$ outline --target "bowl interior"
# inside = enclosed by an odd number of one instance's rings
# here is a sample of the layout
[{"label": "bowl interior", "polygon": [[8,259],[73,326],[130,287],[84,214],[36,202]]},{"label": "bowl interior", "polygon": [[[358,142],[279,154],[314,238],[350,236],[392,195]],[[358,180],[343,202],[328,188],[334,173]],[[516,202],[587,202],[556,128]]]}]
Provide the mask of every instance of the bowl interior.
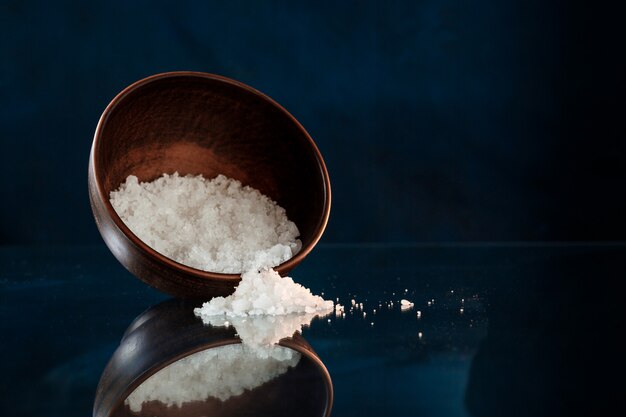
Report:
[{"label": "bowl interior", "polygon": [[107,206],[109,193],[118,188],[128,175],[135,175],[142,181],[151,181],[165,173],[193,174],[213,178],[220,173],[257,189],[274,200],[287,211],[287,215],[299,227],[303,248],[314,243],[326,221],[328,192],[324,165],[317,149],[302,127],[285,110],[263,95],[241,84],[215,76],[183,73],[147,79],[130,87],[112,102],[101,120],[94,153],[97,181],[106,198]]}]

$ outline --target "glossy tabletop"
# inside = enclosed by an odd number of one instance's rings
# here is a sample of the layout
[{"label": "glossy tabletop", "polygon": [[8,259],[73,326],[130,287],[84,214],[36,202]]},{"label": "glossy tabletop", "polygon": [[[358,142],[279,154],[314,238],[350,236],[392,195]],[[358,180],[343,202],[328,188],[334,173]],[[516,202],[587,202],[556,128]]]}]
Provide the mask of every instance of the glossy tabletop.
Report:
[{"label": "glossy tabletop", "polygon": [[[329,371],[334,389],[333,416],[448,416],[561,415],[572,412],[602,412],[614,406],[623,397],[621,335],[623,331],[621,282],[626,276],[626,246],[614,244],[547,244],[381,245],[319,245],[291,275],[298,282],[347,307],[345,316],[332,315],[314,320],[301,334]],[[131,322],[147,309],[169,298],[146,286],[123,269],[104,246],[40,248],[0,247],[0,351],[2,359],[0,378],[0,416],[91,416],[96,389],[103,371]],[[403,312],[401,299],[414,303]],[[253,409],[244,415],[256,415]]]}]

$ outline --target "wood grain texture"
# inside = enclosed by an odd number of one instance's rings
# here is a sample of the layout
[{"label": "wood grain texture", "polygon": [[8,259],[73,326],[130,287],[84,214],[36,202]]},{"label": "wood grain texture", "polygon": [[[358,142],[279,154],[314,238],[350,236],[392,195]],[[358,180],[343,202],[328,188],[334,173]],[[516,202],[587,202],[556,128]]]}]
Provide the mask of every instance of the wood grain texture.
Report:
[{"label": "wood grain texture", "polygon": [[171,295],[188,298],[206,298],[231,294],[240,279],[239,275],[206,272],[182,265],[154,251],[134,235],[117,215],[109,201],[110,195],[132,173],[141,181],[152,181],[164,173],[201,174],[208,178],[223,174],[256,188],[286,209],[288,217],[299,227],[303,248],[296,256],[275,268],[283,276],[302,261],[320,239],[329,218],[331,197],[328,173],[320,152],[309,135],[293,116],[267,96],[241,83],[211,74],[188,72],[175,72],[155,75],[131,85],[114,98],[102,115],[96,130],[90,155],[88,180],[91,205],[98,228],[104,240],[115,256],[129,271],[148,284]]}]

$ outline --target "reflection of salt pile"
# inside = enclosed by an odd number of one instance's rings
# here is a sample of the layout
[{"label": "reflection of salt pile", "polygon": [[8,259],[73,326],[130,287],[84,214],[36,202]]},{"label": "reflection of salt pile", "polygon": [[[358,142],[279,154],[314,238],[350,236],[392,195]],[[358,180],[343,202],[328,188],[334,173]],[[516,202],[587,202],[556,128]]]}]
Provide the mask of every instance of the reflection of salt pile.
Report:
[{"label": "reflection of salt pile", "polygon": [[281,278],[277,272],[272,269],[265,269],[261,271],[252,270],[243,274],[241,281],[232,295],[227,297],[217,297],[203,304],[203,306],[194,310],[195,314],[201,317],[204,323],[214,326],[223,326],[234,325],[243,344],[257,351],[261,357],[265,356],[264,348],[272,346],[283,338],[290,337],[304,326],[308,326],[314,317],[327,315],[333,311],[333,302],[312,294],[310,290],[295,282],[289,277]]},{"label": "reflection of salt pile", "polygon": [[259,357],[266,357],[270,355],[276,358],[277,352],[274,352],[275,344],[284,338],[292,337],[294,333],[301,330],[303,326],[309,326],[312,320],[320,314],[318,313],[303,314],[291,314],[279,316],[274,316],[264,315],[243,317],[239,316],[227,317],[223,316],[202,316],[203,322],[216,327],[233,325],[239,337],[244,345],[256,352]]},{"label": "reflection of salt pile", "polygon": [[242,280],[232,296],[215,298],[195,310],[195,314],[201,317],[204,323],[217,327],[234,325],[242,343],[205,350],[182,359],[156,373],[139,386],[125,401],[133,412],[141,411],[143,402],[158,401],[167,406],[180,406],[191,401],[203,401],[210,397],[223,401],[253,389],[285,373],[288,369],[297,365],[301,357],[300,353],[275,344],[282,339],[292,336],[304,326],[308,326],[315,317],[333,312],[333,303],[312,294],[310,290],[296,283],[290,278],[282,278],[274,271],[270,269],[259,272],[254,270],[242,274]]},{"label": "reflection of salt pile", "polygon": [[246,390],[251,390],[285,373],[288,369],[297,365],[301,356],[297,351],[278,346],[264,348],[265,356],[261,358],[257,351],[240,344],[233,344],[205,350],[186,357],[164,368],[150,377],[137,388],[124,402],[136,413],[141,411],[143,402],[158,401],[168,406],[181,406],[185,403],[196,401],[204,401],[210,397],[225,401],[230,398],[241,394]]}]

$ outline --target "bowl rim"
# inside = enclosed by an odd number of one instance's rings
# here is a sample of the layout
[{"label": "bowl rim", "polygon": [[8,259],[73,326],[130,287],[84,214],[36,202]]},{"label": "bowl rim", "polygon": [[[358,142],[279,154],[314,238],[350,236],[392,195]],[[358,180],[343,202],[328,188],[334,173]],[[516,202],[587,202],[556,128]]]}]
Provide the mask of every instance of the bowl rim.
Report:
[{"label": "bowl rim", "polygon": [[324,195],[325,199],[322,217],[316,227],[313,237],[307,245],[302,247],[298,253],[286,261],[272,268],[281,274],[290,270],[300,263],[312,250],[321,238],[329,219],[331,204],[331,191],[328,171],[320,151],[310,135],[298,120],[282,106],[267,95],[248,85],[224,76],[204,72],[192,71],[170,71],[149,76],[132,83],[116,95],[105,108],[97,124],[93,139],[90,156],[96,191],[99,197],[103,202],[109,216],[115,225],[138,249],[159,262],[172,268],[177,269],[198,278],[234,282],[239,281],[243,270],[240,274],[212,272],[191,267],[178,262],[160,253],[145,243],[131,231],[129,227],[123,222],[111,204],[109,197],[105,195],[101,185],[101,181],[96,153],[100,142],[102,131],[110,115],[121,101],[132,92],[149,83],[168,78],[179,77],[196,77],[224,83],[241,89],[258,97],[272,105],[290,120],[303,134],[314,154],[324,182]]}]

